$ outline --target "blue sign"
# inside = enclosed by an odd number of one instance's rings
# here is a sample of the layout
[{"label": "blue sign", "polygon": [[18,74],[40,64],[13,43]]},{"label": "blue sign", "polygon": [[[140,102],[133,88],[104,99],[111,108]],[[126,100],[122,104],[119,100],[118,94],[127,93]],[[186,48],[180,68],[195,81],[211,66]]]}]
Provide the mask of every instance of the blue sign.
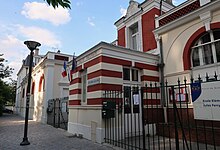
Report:
[{"label": "blue sign", "polygon": [[192,102],[195,102],[199,96],[200,96],[202,91],[201,88],[201,83],[192,83],[191,86],[191,92],[192,98]]}]

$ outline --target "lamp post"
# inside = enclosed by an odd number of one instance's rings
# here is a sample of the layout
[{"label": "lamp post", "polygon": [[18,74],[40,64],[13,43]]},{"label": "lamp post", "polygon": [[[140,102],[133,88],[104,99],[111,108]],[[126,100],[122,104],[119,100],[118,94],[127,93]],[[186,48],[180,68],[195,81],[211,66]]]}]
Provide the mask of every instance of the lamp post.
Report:
[{"label": "lamp post", "polygon": [[41,46],[41,44],[35,41],[25,41],[24,43],[28,48],[30,51],[29,67],[28,81],[26,98],[26,105],[25,118],[24,133],[23,141],[19,144],[22,146],[31,144],[30,143],[30,141],[29,143],[27,135],[28,129],[29,108],[30,94],[31,78],[32,69],[33,59],[33,51],[39,46]]}]

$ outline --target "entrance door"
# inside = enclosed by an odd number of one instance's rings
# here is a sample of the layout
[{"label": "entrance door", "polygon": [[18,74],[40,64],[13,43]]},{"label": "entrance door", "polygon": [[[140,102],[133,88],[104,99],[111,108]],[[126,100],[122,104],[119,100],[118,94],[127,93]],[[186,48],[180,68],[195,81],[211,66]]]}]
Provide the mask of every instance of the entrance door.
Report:
[{"label": "entrance door", "polygon": [[142,117],[141,110],[141,91],[140,86],[126,85],[124,85],[124,116],[125,132],[125,136],[129,138],[138,135],[142,130],[142,120],[141,115]]}]

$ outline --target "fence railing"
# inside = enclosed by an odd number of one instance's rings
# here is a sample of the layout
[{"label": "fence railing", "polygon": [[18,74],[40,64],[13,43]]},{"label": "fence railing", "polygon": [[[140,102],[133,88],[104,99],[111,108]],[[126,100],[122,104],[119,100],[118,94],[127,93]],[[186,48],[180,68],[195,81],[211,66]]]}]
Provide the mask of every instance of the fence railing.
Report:
[{"label": "fence railing", "polygon": [[47,115],[47,124],[51,125],[57,128],[62,128],[66,130],[67,130],[68,120],[68,97],[62,97],[64,98],[60,98],[52,99],[48,100]]},{"label": "fence railing", "polygon": [[[214,88],[214,95],[220,98],[220,83],[216,74],[210,79],[208,75],[203,79],[199,76],[197,80],[191,79],[188,82],[185,78],[182,83],[179,79],[175,85],[171,85],[166,81],[164,85],[157,83],[150,83],[143,87],[124,87],[123,91],[105,91],[105,99],[103,102],[103,108],[102,113],[105,123],[105,142],[120,147],[127,149],[178,149],[185,149],[189,150],[201,149],[212,150],[220,149],[220,121],[214,117],[220,115],[220,101],[215,100],[215,113],[218,113],[212,118],[203,118],[205,114],[198,114],[197,110],[202,111],[195,107],[199,104],[193,100],[193,99],[199,90],[202,97],[206,91],[206,90]],[[165,92],[164,97],[161,96],[162,89]],[[204,106],[204,111],[209,108]],[[200,85],[200,89],[194,87]]]}]

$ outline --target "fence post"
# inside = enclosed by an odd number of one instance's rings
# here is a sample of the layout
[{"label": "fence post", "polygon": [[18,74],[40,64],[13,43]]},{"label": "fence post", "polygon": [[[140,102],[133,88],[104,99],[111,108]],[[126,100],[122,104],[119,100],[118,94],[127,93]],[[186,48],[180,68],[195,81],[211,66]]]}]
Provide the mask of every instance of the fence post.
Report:
[{"label": "fence post", "polygon": [[144,112],[144,102],[143,95],[144,91],[142,87],[141,90],[141,104],[142,118],[142,127],[143,141],[143,150],[147,149],[146,148],[145,141],[145,125]]},{"label": "fence post", "polygon": [[58,102],[58,128],[60,128],[60,117],[61,111],[60,109],[61,105],[60,107],[61,101],[60,97],[58,100],[57,98]]},{"label": "fence post", "polygon": [[54,104],[53,102],[54,106],[53,113],[54,116],[53,117],[53,126],[56,127],[56,102],[54,98],[53,100]]},{"label": "fence post", "polygon": [[179,150],[179,141],[178,134],[177,121],[177,117],[176,119],[177,115],[175,109],[176,108],[175,105],[175,99],[174,86],[171,87],[172,92],[173,102],[173,107],[174,119],[175,133],[175,138],[176,150]]}]

